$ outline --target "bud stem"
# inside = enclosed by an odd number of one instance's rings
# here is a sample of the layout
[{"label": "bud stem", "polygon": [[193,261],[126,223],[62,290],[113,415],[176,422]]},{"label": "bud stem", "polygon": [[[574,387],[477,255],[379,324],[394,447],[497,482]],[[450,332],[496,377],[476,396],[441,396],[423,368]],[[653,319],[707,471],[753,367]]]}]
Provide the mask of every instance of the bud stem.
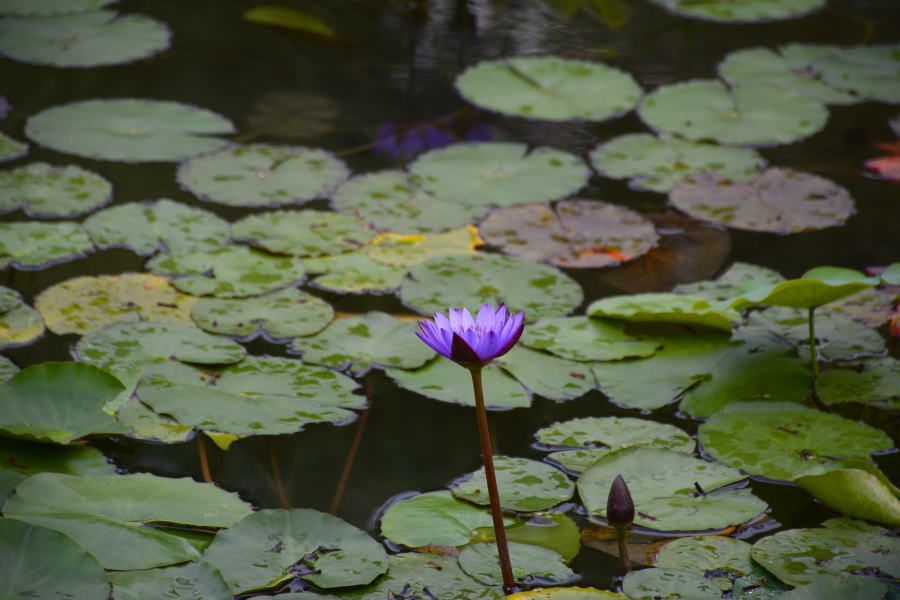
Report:
[{"label": "bud stem", "polygon": [[617,536],[619,553],[622,567],[623,576],[628,574],[631,570],[630,561],[628,553],[627,543],[626,539],[628,527],[627,525],[623,527],[615,527]]}]

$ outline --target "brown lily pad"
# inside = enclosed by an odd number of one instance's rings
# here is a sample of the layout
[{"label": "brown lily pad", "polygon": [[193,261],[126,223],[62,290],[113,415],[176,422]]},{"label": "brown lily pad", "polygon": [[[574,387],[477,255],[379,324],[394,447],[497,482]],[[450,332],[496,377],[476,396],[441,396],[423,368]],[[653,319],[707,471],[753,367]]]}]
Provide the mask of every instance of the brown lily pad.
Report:
[{"label": "brown lily pad", "polygon": [[690,175],[672,188],[669,198],[674,206],[695,218],[739,229],[787,234],[841,225],[854,211],[854,202],[847,191],[830,180],[817,176],[788,169],[769,168],[757,179],[749,183],[736,182],[720,175],[709,173]]},{"label": "brown lily pad", "polygon": [[283,91],[267,94],[254,103],[256,113],[250,116],[247,121],[251,130],[260,134],[289,139],[304,139],[316,137],[333,131],[333,120],[340,115],[340,108],[335,102],[324,96],[301,92]]},{"label": "brown lily pad", "polygon": [[548,262],[557,266],[575,268],[595,268],[617,265],[643,255],[656,246],[659,236],[653,224],[639,214],[619,206],[602,202],[575,199],[559,201],[555,211],[545,204],[538,203],[515,206],[494,211],[481,223],[480,232],[486,243],[501,247],[504,252],[532,262]]}]

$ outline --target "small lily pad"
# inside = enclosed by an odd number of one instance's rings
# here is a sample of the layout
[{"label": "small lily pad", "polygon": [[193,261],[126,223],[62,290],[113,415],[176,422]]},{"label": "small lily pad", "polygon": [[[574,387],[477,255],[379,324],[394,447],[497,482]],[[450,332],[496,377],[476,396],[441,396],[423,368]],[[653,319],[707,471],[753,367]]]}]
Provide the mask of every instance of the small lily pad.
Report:
[{"label": "small lily pad", "polygon": [[172,280],[172,285],[180,290],[197,296],[210,295],[220,298],[238,298],[258,295],[286,287],[303,279],[306,271],[298,258],[274,255],[244,246],[226,246],[218,249],[161,254],[148,261],[147,267],[153,273],[165,275],[180,275]]},{"label": "small lily pad", "polygon": [[590,514],[605,516],[610,487],[616,476],[624,472],[636,510],[635,525],[661,531],[700,531],[724,529],[751,520],[766,510],[766,503],[753,495],[749,489],[718,489],[741,481],[747,477],[737,470],[718,463],[711,463],[680,452],[670,450],[641,447],[631,447],[609,452],[590,466],[578,479],[579,494]]},{"label": "small lily pad", "polygon": [[823,129],[827,123],[828,111],[824,105],[795,91],[763,83],[746,86],[736,86],[730,89],[718,80],[695,80],[662,86],[646,97],[639,109],[639,116],[654,130],[680,136],[692,141],[710,140],[729,145],[760,146],[791,143],[805,138]]},{"label": "small lily pad", "polygon": [[[527,583],[538,577],[542,585],[548,585],[548,581],[561,582],[573,577],[574,572],[566,566],[563,557],[553,550],[534,545],[508,542],[509,556],[515,580]],[[466,546],[460,553],[459,560],[460,568],[482,584],[495,586],[503,584],[498,552],[496,544],[477,543]]]},{"label": "small lily pad", "polygon": [[548,121],[563,121],[576,120],[603,121],[620,116],[635,107],[643,92],[630,74],[598,62],[549,56],[518,56],[504,59],[483,61],[467,69],[456,79],[456,87],[465,99],[483,108],[509,115]]},{"label": "small lily pad", "polygon": [[240,363],[221,367],[195,367],[173,361],[157,364],[144,371],[136,391],[137,397],[157,413],[170,416],[181,425],[233,435],[276,435],[300,431],[307,424],[322,422],[337,422],[349,419],[354,415],[348,408],[360,408],[365,405],[365,397],[351,393],[359,386],[347,376],[322,368],[305,365],[300,360],[272,357],[250,357]]},{"label": "small lily pad", "polygon": [[170,285],[170,278],[144,274],[124,274],[117,275],[75,278],[45,289],[35,300],[35,306],[40,312],[50,330],[59,335],[72,333],[81,334],[99,330],[113,323],[122,322],[148,321],[184,325],[193,325],[189,312],[199,299],[180,292]]},{"label": "small lily pad", "polygon": [[115,474],[116,468],[100,451],[90,445],[69,445],[65,446],[27,441],[19,439],[0,438],[0,469],[26,475],[31,475],[42,472],[51,472],[78,475],[96,475]]},{"label": "small lily pad", "polygon": [[751,557],[789,585],[800,586],[825,577],[840,576],[858,571],[892,580],[900,580],[900,565],[895,558],[900,551],[900,538],[881,535],[881,528],[848,518],[839,518],[826,521],[823,528],[801,529],[789,529],[761,539],[752,546]]},{"label": "small lily pad", "polygon": [[343,293],[380,293],[399,289],[409,268],[390,266],[372,260],[368,255],[368,249],[363,248],[354,252],[314,258],[305,258],[303,262],[309,274],[321,274],[311,282],[312,286]]},{"label": "small lily pad", "polygon": [[828,506],[849,516],[894,526],[900,525],[900,490],[876,467],[865,460],[851,459],[831,463],[819,464],[796,474],[791,481]]},{"label": "small lily pad", "polygon": [[381,545],[364,532],[336,517],[308,509],[280,510],[267,509],[253,513],[218,535],[202,557],[221,571],[234,595],[275,588],[298,577],[308,580],[322,589],[366,584],[387,571],[390,559]]},{"label": "small lily pad", "polygon": [[696,536],[685,538],[679,538],[663,546],[657,557],[659,567],[667,569],[684,569],[711,580],[726,592],[731,590],[735,579],[751,573],[755,568],[750,559],[751,545],[744,541],[724,536]]},{"label": "small lily pad", "polygon": [[37,162],[5,172],[0,172],[0,213],[23,208],[28,215],[34,217],[74,217],[84,213],[90,212],[112,200],[112,185],[100,175],[73,165],[57,167],[41,162]]},{"label": "small lily pad", "polygon": [[843,458],[869,460],[870,453],[893,448],[893,442],[887,434],[866,424],[801,406],[793,403],[758,400],[735,402],[728,404],[699,427],[698,438],[705,452],[717,460],[751,474],[775,480],[788,481],[799,472],[818,464],[826,464]]},{"label": "small lily pad", "polygon": [[287,288],[266,295],[241,299],[202,298],[194,307],[191,314],[196,323],[203,329],[212,333],[231,335],[248,338],[262,332],[274,340],[312,335],[324,329],[334,318],[334,310],[329,304],[314,296],[305,293],[295,288]]},{"label": "small lily pad", "polygon": [[85,256],[89,252],[93,250],[93,246],[85,230],[79,224],[68,222],[59,222],[51,223],[26,221],[20,222],[0,223],[0,269],[5,269],[11,265],[19,269],[39,269]]},{"label": "small lily pad", "polygon": [[275,253],[307,257],[338,254],[354,250],[373,239],[377,233],[365,229],[363,221],[355,217],[320,211],[308,210],[306,211],[278,211],[252,215],[232,225],[232,235],[237,240],[246,241]]},{"label": "small lily pad", "polygon": [[432,258],[449,255],[479,255],[475,248],[484,244],[473,226],[469,225],[459,229],[432,234],[399,234],[387,232],[381,233],[370,241],[365,252],[368,257],[378,263],[393,267],[409,268]]},{"label": "small lily pad", "polygon": [[344,163],[325,150],[302,147],[256,144],[247,146],[234,147],[189,160],[178,169],[178,181],[201,199],[232,206],[264,207],[305,202],[329,194],[350,175]]},{"label": "small lily pad", "polygon": [[185,442],[193,436],[194,432],[193,427],[181,425],[173,419],[164,415],[159,415],[137,399],[132,397],[116,412],[116,419],[125,426],[134,428],[129,435],[138,439],[155,440],[165,443]]},{"label": "small lily pad", "polygon": [[26,135],[43,146],[62,152],[93,159],[132,162],[174,162],[202,153],[219,149],[229,142],[210,135],[235,133],[231,122],[219,115],[207,110],[176,102],[135,99],[96,99],[53,107],[29,118],[25,128]]},{"label": "small lily pad", "polygon": [[829,53],[811,61],[812,70],[825,82],[834,87],[851,92],[864,99],[893,103],[900,103],[900,88],[897,84],[897,79],[900,75],[900,60],[897,45],[883,45],[881,46],[864,46],[848,48],[835,48]]},{"label": "small lily pad", "polygon": [[150,256],[160,250],[171,252],[184,252],[217,248],[228,244],[230,240],[228,223],[213,213],[163,198],[155,202],[127,203],[108,208],[86,219],[83,224],[97,248],[127,247],[144,256]]},{"label": "small lily pad", "polygon": [[743,0],[737,3],[730,0],[714,0],[699,2],[695,0],[652,0],[681,16],[700,19],[732,23],[743,23],[764,22],[785,19],[798,18],[825,6],[826,0],[780,0],[776,3],[769,0]]},{"label": "small lily pad", "polygon": [[714,172],[735,181],[749,181],[759,176],[761,170],[767,162],[755,149],[736,148],[701,142],[692,142],[664,134],[657,136],[647,133],[625,134],[593,149],[590,156],[594,165],[601,174],[614,179],[630,179],[630,188],[666,193],[687,175],[708,172]]},{"label": "small lily pad", "polygon": [[450,306],[476,311],[485,303],[495,306],[505,303],[512,314],[524,310],[526,321],[531,322],[543,317],[557,317],[567,315],[583,301],[583,293],[576,282],[556,268],[532,263],[500,255],[481,255],[477,256],[449,256],[432,259],[413,268],[401,288],[400,295],[403,302],[421,313],[431,315]]},{"label": "small lily pad", "polygon": [[0,133],[0,162],[10,161],[27,155],[29,149],[28,144],[19,141],[1,132]]},{"label": "small lily pad", "polygon": [[34,65],[58,67],[94,67],[123,64],[150,57],[169,47],[171,35],[165,24],[140,14],[131,14],[120,16],[115,11],[95,10],[80,14],[30,18],[8,18],[0,20],[0,53],[16,61]]},{"label": "small lily pad", "polygon": [[43,17],[82,13],[96,10],[108,4],[116,2],[118,0],[0,0],[0,15],[19,17]]},{"label": "small lily pad", "polygon": [[583,317],[562,317],[542,319],[525,329],[520,341],[524,345],[535,350],[544,350],[565,359],[585,362],[619,360],[630,357],[648,357],[654,354],[659,344],[653,341],[645,342],[636,337],[624,333],[626,322],[610,319]]},{"label": "small lily pad", "polygon": [[112,595],[118,600],[145,600],[149,598],[170,597],[187,597],[205,600],[233,600],[234,595],[227,585],[220,571],[206,562],[193,562],[183,565],[173,566],[168,568],[130,571],[112,571],[107,574],[113,589]]},{"label": "small lily pad", "polygon": [[642,419],[626,417],[586,417],[558,423],[541,429],[536,433],[537,441],[550,447],[559,446],[589,448],[606,447],[610,449],[616,449],[633,446],[643,446],[667,449],[688,453],[693,453],[696,444],[685,431],[675,426]]},{"label": "small lily pad", "polygon": [[721,599],[722,591],[716,584],[703,576],[684,569],[672,568],[650,568],[628,573],[623,582],[623,589],[629,598],[633,600],[647,600],[684,598],[692,600],[715,599]]},{"label": "small lily pad", "polygon": [[688,176],[672,188],[669,197],[675,207],[695,218],[739,229],[787,234],[838,226],[843,224],[855,211],[854,202],[847,191],[828,179],[788,169],[771,168],[750,183],[736,182],[721,174],[703,173]]},{"label": "small lily pad", "polygon": [[416,323],[405,323],[387,314],[379,312],[371,312],[361,316],[338,320],[332,323],[323,331],[315,335],[294,340],[290,349],[303,353],[305,363],[341,368],[350,365],[350,370],[355,373],[374,366],[413,369],[421,366],[435,356],[435,352],[414,335],[419,330]]},{"label": "small lily pad", "polygon": [[[548,509],[572,498],[576,488],[563,473],[554,467],[545,463],[527,459],[502,456],[493,456],[501,508],[523,512],[531,512]],[[484,468],[472,473],[468,480],[455,483],[450,489],[456,497],[481,505],[489,505],[487,483]]]},{"label": "small lily pad", "polygon": [[560,150],[544,147],[534,149],[529,152],[527,145],[508,142],[479,142],[453,145],[423,154],[410,165],[411,180],[438,199],[474,206],[508,206],[555,200],[576,192],[586,184],[590,174],[588,167],[576,156]]},{"label": "small lily pad", "polygon": [[[821,311],[814,316],[817,353],[820,358],[827,360],[843,360],[855,358],[860,356],[881,354],[885,348],[885,342],[878,332],[839,314]],[[749,326],[762,328],[775,334],[795,346],[804,356],[808,356],[809,348],[809,334],[808,311],[776,306],[763,311],[752,313],[747,321]]]},{"label": "small lily pad", "polygon": [[28,305],[22,304],[8,311],[0,313],[0,349],[13,347],[28,344],[42,336],[45,330],[44,320],[39,312]]},{"label": "small lily pad", "polygon": [[355,177],[340,187],[332,196],[332,203],[340,213],[356,216],[375,229],[403,233],[432,233],[460,227],[483,218],[488,209],[484,206],[462,206],[457,203],[438,199],[414,187],[409,180],[409,175],[401,171],[390,170],[367,174]]},{"label": "small lily pad", "polygon": [[821,401],[828,405],[844,402],[855,402],[882,409],[900,409],[900,361],[890,357],[882,357],[868,360],[862,363],[863,371],[841,368],[833,368],[821,375],[816,382],[817,393]]},{"label": "small lily pad", "polygon": [[543,204],[527,204],[493,211],[482,223],[479,230],[489,244],[501,247],[504,252],[532,262],[548,262],[556,266],[574,268],[594,268],[615,265],[641,256],[657,245],[659,237],[652,223],[633,211],[608,203],[583,200],[565,200],[557,203],[555,212]]},{"label": "small lily pad", "polygon": [[671,293],[649,293],[645,294],[618,296],[596,300],[588,306],[587,314],[592,317],[604,317],[632,322],[670,323],[689,326],[703,326],[728,331],[732,330],[731,320],[711,307],[703,297],[682,295]]}]

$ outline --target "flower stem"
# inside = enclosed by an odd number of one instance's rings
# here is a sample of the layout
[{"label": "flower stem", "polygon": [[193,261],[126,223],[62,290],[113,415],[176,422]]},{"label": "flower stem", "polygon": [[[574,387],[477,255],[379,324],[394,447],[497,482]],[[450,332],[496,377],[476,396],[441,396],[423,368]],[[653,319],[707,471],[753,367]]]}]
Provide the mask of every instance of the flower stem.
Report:
[{"label": "flower stem", "polygon": [[809,308],[808,311],[809,333],[809,342],[811,357],[811,362],[814,378],[818,377],[819,373],[816,344],[816,340],[814,332],[814,308]]},{"label": "flower stem", "polygon": [[490,501],[491,510],[503,581],[508,593],[512,593],[515,588],[515,581],[513,576],[501,510],[494,468],[483,394],[481,372],[481,367],[470,368],[473,384],[480,437],[485,467],[485,471]]},{"label": "flower stem", "polygon": [[628,527],[615,527],[617,536],[619,553],[622,567],[623,576],[628,574],[631,570],[630,561],[628,553],[627,542],[626,536]]}]

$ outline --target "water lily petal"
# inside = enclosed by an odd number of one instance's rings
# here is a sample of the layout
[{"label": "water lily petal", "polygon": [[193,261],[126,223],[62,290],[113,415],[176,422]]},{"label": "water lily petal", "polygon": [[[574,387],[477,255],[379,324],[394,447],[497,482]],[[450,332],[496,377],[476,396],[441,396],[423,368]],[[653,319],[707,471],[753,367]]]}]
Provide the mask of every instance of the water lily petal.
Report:
[{"label": "water lily petal", "polygon": [[451,308],[449,311],[449,320],[451,328],[454,332],[458,332],[462,331],[462,313],[460,310]]},{"label": "water lily petal", "polygon": [[451,358],[450,353],[443,346],[438,344],[432,340],[422,333],[416,331],[416,335],[431,348],[443,356],[447,358]]},{"label": "water lily petal", "polygon": [[474,320],[472,316],[466,308],[463,308],[462,321],[461,320],[463,330],[468,330],[472,329],[475,325]]},{"label": "water lily petal", "polygon": [[481,364],[483,362],[478,355],[464,339],[454,332],[453,336],[450,359],[457,363],[466,364]]},{"label": "water lily petal", "polygon": [[476,353],[481,357],[484,362],[487,362],[494,358],[494,349],[496,348],[499,338],[497,331],[490,331],[480,339],[476,348],[475,349]]},{"label": "water lily petal", "polygon": [[451,324],[448,318],[443,315],[443,314],[439,312],[435,313],[434,322],[439,329],[443,329],[452,330]]},{"label": "water lily petal", "polygon": [[494,328],[495,320],[495,312],[489,304],[485,303],[480,309],[475,322],[475,326],[483,331],[488,331]]}]

